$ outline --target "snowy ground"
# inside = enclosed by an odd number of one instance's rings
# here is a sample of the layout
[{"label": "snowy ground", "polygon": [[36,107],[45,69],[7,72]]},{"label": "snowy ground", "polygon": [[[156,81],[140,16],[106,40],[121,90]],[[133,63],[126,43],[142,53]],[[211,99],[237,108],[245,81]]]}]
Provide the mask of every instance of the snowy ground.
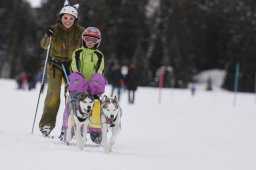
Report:
[{"label": "snowy ground", "polygon": [[[41,97],[34,133],[32,136],[31,131],[39,89],[31,91],[20,91],[16,89],[16,85],[14,81],[0,79],[1,108],[0,129],[0,155],[1,169],[6,170],[48,170],[55,169],[69,170],[73,169],[98,170],[177,170],[256,170],[256,109],[255,96],[252,94],[242,93],[238,93],[235,107],[233,107],[233,93],[218,90],[211,92],[199,90],[193,98],[189,90],[165,89],[162,92],[161,103],[158,103],[159,90],[152,88],[138,88],[135,105],[129,105],[127,101],[127,93],[121,100],[121,105],[123,108],[122,131],[118,137],[112,153],[108,155],[104,154],[103,148],[96,146],[89,141],[83,151],[79,151],[74,140],[71,146],[67,146],[56,139],[47,139],[42,137],[38,128],[38,123],[41,116],[45,92]],[[63,107],[63,101],[58,116],[57,126],[52,133],[52,135],[58,136],[60,131]],[[109,86],[106,93],[109,94]]]}]

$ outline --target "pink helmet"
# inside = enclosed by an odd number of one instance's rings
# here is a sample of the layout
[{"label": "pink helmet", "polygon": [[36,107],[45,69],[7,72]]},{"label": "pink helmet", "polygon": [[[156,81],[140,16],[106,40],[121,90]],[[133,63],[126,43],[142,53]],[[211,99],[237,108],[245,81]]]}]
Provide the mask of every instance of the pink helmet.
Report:
[{"label": "pink helmet", "polygon": [[90,37],[97,38],[97,41],[91,43],[97,44],[96,48],[97,47],[99,47],[101,40],[101,33],[99,29],[95,27],[87,27],[84,31],[82,35],[82,38],[84,42],[86,37]]}]

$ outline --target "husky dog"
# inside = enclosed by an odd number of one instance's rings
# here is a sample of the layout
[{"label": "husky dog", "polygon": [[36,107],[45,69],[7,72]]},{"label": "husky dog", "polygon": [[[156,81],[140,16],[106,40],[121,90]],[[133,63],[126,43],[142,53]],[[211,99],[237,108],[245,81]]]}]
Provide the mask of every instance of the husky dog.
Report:
[{"label": "husky dog", "polygon": [[74,129],[76,140],[78,144],[79,149],[82,150],[84,146],[84,144],[86,140],[87,129],[90,121],[89,121],[91,114],[92,116],[92,111],[94,104],[94,99],[92,95],[83,93],[84,94],[79,95],[76,100],[71,101],[69,105],[68,127],[67,130],[67,138],[66,142],[68,146],[73,136],[72,133],[72,127],[74,127]]},{"label": "husky dog", "polygon": [[[105,153],[108,153],[112,151],[112,146],[115,142],[117,136],[121,130],[121,125],[122,109],[121,109],[116,96],[112,97],[107,97],[106,95],[102,98],[101,103],[101,111],[102,133],[102,141],[101,146],[102,144],[105,150]],[[112,132],[111,135],[109,143],[107,137],[107,132],[110,130]]]}]

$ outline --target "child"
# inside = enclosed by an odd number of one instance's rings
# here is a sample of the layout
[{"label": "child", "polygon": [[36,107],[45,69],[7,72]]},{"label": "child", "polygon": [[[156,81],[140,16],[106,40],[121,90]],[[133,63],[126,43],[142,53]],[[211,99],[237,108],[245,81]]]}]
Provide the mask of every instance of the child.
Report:
[{"label": "child", "polygon": [[[77,49],[73,52],[72,57],[71,68],[71,72],[74,72],[70,76],[74,75],[76,73],[81,74],[82,72],[85,81],[88,85],[85,92],[89,92],[93,94],[94,99],[99,99],[99,95],[104,92],[105,85],[107,82],[102,74],[104,73],[104,55],[97,49],[100,45],[101,39],[101,34],[99,29],[94,27],[87,27],[83,33],[82,36],[83,47]],[[92,118],[96,123],[100,124],[99,118],[100,112],[100,104],[99,100],[97,100],[93,109],[93,113]],[[64,112],[63,123],[63,127],[60,139],[63,140],[63,130],[67,128],[67,113],[66,108]],[[100,142],[98,138],[100,133],[94,134],[91,133],[91,137],[93,141],[98,140],[97,142]],[[101,126],[100,125],[96,126],[92,129],[96,129],[96,133]],[[71,84],[68,89],[71,90]],[[97,83],[93,82],[97,81]],[[102,86],[99,85],[102,84]]]},{"label": "child", "polygon": [[97,49],[100,45],[101,39],[101,34],[99,29],[95,27],[89,27],[87,28],[86,28],[82,35],[83,47],[75,50],[73,53],[72,57],[71,70],[73,72],[81,72],[84,76],[86,81],[89,81],[95,73],[103,74],[104,72],[104,55]]}]

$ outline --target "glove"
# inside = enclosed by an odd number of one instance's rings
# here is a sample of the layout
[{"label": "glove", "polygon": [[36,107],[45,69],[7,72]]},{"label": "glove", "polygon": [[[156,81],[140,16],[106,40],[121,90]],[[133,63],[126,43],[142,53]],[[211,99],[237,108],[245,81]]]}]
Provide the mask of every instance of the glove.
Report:
[{"label": "glove", "polygon": [[53,36],[54,34],[54,29],[51,27],[47,29],[49,30],[46,31],[46,33],[48,36],[49,37]]}]

